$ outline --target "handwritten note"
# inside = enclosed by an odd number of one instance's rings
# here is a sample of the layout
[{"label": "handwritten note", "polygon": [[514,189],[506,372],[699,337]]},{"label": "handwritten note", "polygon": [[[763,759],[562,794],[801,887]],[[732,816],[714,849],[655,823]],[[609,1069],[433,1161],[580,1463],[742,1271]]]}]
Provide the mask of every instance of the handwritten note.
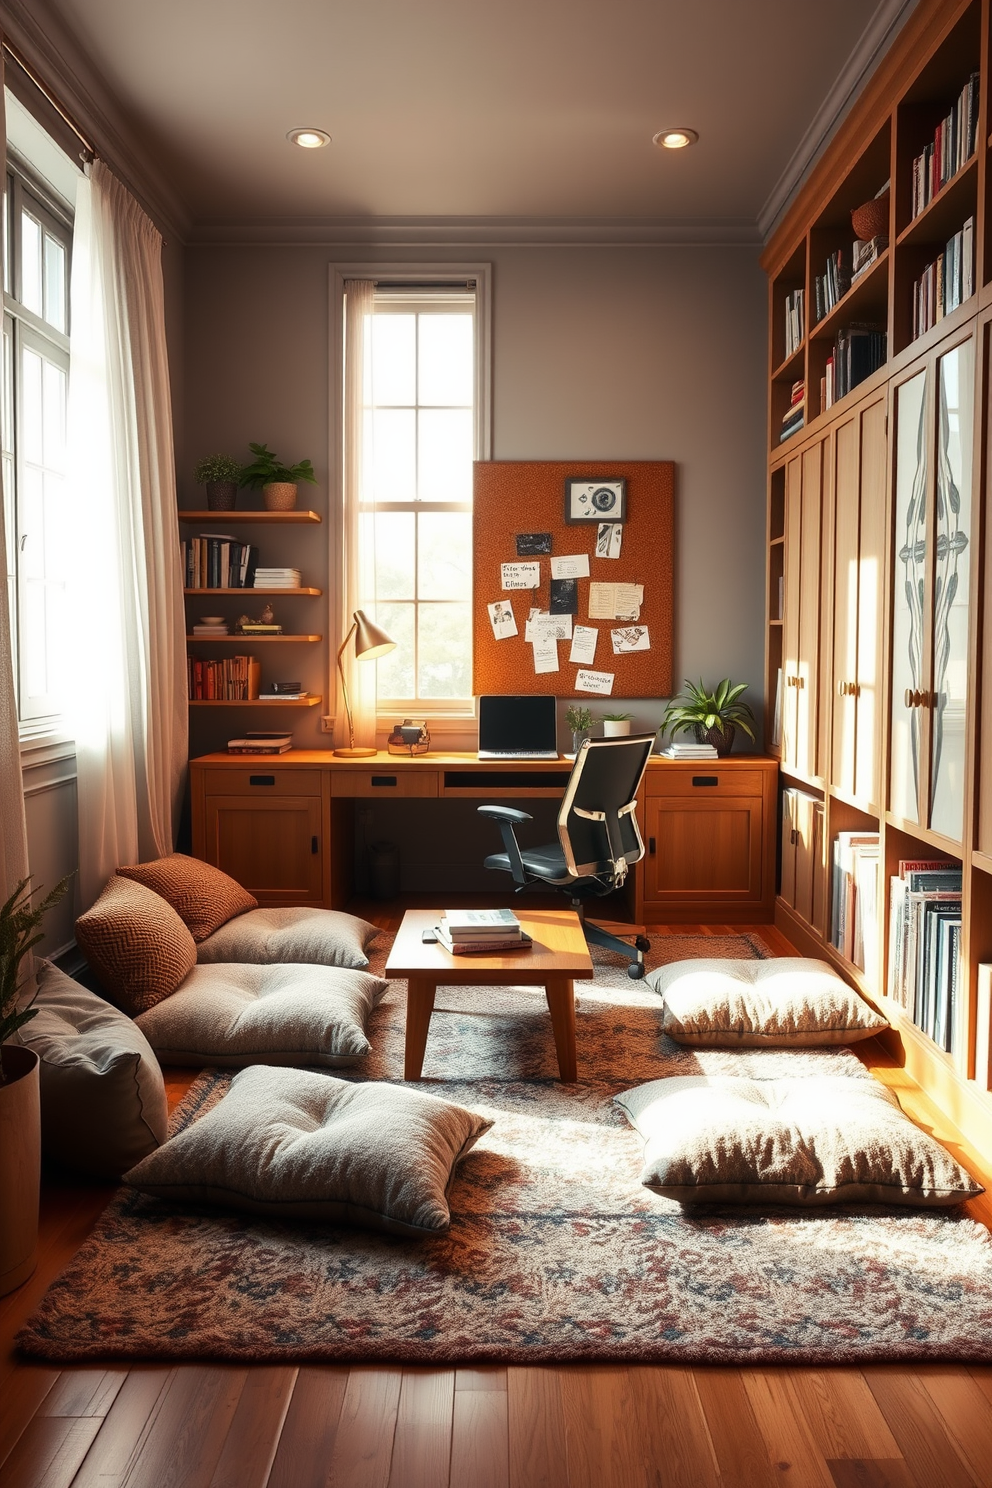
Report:
[{"label": "handwritten note", "polygon": [[590,572],[588,554],[584,553],[551,558],[551,579],[564,579],[584,577],[588,577]]},{"label": "handwritten note", "polygon": [[623,526],[618,523],[602,523],[598,525],[595,556],[599,558],[618,559],[621,553]]},{"label": "handwritten note", "polygon": [[551,634],[542,634],[539,639],[535,640],[533,647],[534,657],[534,668],[536,674],[555,672],[559,670],[557,639]]},{"label": "handwritten note", "polygon": [[614,678],[614,673],[580,669],[577,674],[575,685],[577,691],[607,696],[612,693]]},{"label": "handwritten note", "polygon": [[573,632],[573,637],[569,660],[584,666],[590,666],[594,662],[599,631],[594,627],[575,625]]},{"label": "handwritten note", "polygon": [[640,606],[643,602],[643,585],[627,583],[608,583],[594,582],[590,584],[588,615],[590,619],[616,619],[629,620],[638,618]]},{"label": "handwritten note", "polygon": [[614,654],[623,654],[646,651],[650,650],[649,634],[647,626],[632,625],[621,628],[611,630],[612,647]]},{"label": "handwritten note", "polygon": [[495,640],[516,636],[518,632],[512,605],[509,601],[500,600],[487,605],[490,620]]},{"label": "handwritten note", "polygon": [[571,641],[573,630],[573,623],[571,614],[552,614],[546,611],[532,610],[525,625],[525,640],[535,642],[543,638],[551,637],[556,640]]},{"label": "handwritten note", "polygon": [[522,590],[538,588],[540,584],[540,562],[530,563],[505,563],[501,565],[502,586],[503,590]]}]

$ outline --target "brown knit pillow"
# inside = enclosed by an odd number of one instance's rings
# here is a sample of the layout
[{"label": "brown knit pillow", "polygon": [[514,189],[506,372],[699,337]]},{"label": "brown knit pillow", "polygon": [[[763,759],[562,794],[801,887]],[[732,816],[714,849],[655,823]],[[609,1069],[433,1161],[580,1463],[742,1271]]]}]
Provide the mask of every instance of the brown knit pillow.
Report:
[{"label": "brown knit pillow", "polygon": [[75,922],[76,939],[110,1000],[133,1017],[151,1008],[177,990],[196,963],[196,944],[174,908],[155,892],[138,883],[114,875],[94,905]]},{"label": "brown knit pillow", "polygon": [[202,941],[232,918],[257,907],[258,903],[236,880],[210,864],[183,854],[176,853],[143,864],[119,867],[118,874],[153,890],[170,904],[188,928],[196,942]]}]

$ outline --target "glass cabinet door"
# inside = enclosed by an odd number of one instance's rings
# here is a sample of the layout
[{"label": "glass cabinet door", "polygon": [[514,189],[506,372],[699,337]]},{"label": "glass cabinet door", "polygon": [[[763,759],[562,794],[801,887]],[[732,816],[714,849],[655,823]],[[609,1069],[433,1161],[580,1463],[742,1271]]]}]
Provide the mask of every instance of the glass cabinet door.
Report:
[{"label": "glass cabinet door", "polygon": [[933,613],[932,715],[930,775],[930,825],[932,829],[958,841],[962,837],[965,788],[965,720],[968,686],[968,653],[973,411],[974,343],[967,341],[949,351],[938,360],[933,573]]},{"label": "glass cabinet door", "polygon": [[918,823],[922,738],[922,712],[918,699],[924,687],[924,630],[926,610],[928,448],[926,410],[926,372],[925,368],[895,390],[896,443],[891,684],[890,702],[891,738],[889,810],[907,822]]}]

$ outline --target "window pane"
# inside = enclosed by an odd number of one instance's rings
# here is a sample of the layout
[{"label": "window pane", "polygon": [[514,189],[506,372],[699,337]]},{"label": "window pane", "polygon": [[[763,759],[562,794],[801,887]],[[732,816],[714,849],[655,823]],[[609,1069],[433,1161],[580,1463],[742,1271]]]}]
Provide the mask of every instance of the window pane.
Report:
[{"label": "window pane", "polygon": [[398,599],[411,600],[415,598],[415,516],[411,513],[377,513],[375,531],[376,601]]},{"label": "window pane", "polygon": [[418,497],[425,501],[470,501],[472,494],[473,419],[471,410],[432,410],[420,410],[418,417],[419,448],[418,453]]},{"label": "window pane", "polygon": [[425,513],[418,516],[418,595],[420,599],[470,600],[471,592],[472,520],[470,513]]},{"label": "window pane", "polygon": [[387,603],[376,604],[376,621],[397,644],[396,650],[376,661],[378,697],[386,698],[413,698],[415,694],[415,606],[411,604]]},{"label": "window pane", "polygon": [[[6,552],[7,588],[11,634],[16,639],[16,587],[15,576],[16,528],[14,506],[14,471],[12,397],[13,339],[10,322],[5,318],[3,328],[2,363],[0,367],[0,448],[2,452],[2,473]],[[16,643],[15,639],[14,658],[16,671]]]},{"label": "window pane", "polygon": [[413,405],[416,399],[416,317],[412,314],[390,314],[378,313],[372,319],[372,402],[377,405]]},{"label": "window pane", "polygon": [[20,714],[26,720],[55,712],[61,690],[61,639],[65,633],[65,579],[70,555],[65,550],[66,535],[64,477],[67,374],[64,368],[34,347],[25,344],[20,360],[21,426],[23,441],[17,504],[19,614]]},{"label": "window pane", "polygon": [[21,360],[21,444],[24,461],[40,465],[44,458],[43,396],[42,391],[43,372],[41,355],[26,347]]},{"label": "window pane", "polygon": [[419,606],[419,639],[418,697],[465,698],[471,696],[471,613],[469,604],[446,604],[424,603]]},{"label": "window pane", "polygon": [[21,298],[26,307],[40,316],[44,313],[42,286],[42,252],[40,223],[26,212],[21,212],[21,247],[22,251],[21,272]]},{"label": "window pane", "polygon": [[473,316],[464,313],[447,315],[424,314],[419,317],[419,400],[421,404],[471,406],[473,402]]},{"label": "window pane", "polygon": [[64,245],[49,234],[44,235],[44,289],[45,319],[59,331],[66,332],[66,255]]},{"label": "window pane", "polygon": [[416,482],[415,415],[412,410],[380,410],[374,410],[366,422],[366,441],[363,471],[363,490],[377,501],[403,501],[416,499]]}]

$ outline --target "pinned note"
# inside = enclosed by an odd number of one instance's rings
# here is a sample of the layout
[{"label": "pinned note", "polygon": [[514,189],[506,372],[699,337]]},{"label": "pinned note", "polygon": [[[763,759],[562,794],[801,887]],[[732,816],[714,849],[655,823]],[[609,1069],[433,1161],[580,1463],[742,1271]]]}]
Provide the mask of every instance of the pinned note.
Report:
[{"label": "pinned note", "polygon": [[551,579],[572,579],[582,577],[589,577],[589,554],[584,553],[551,558]]},{"label": "pinned note", "polygon": [[590,666],[594,662],[599,631],[594,627],[576,625],[573,630],[573,637],[569,660],[584,666]]},{"label": "pinned note", "polygon": [[568,614],[552,614],[546,611],[532,610],[525,625],[525,640],[535,642],[542,638],[552,637],[556,640],[571,640],[573,627],[572,616]]},{"label": "pinned note", "polygon": [[595,555],[597,558],[618,559],[621,553],[623,526],[618,523],[601,523],[598,525]]},{"label": "pinned note", "polygon": [[534,669],[536,674],[555,672],[559,670],[557,638],[550,634],[543,634],[533,643],[534,661]]},{"label": "pinned note", "polygon": [[495,640],[516,636],[518,632],[512,605],[509,601],[500,600],[487,605],[490,620]]},{"label": "pinned note", "polygon": [[641,652],[650,650],[649,634],[647,626],[632,625],[611,630],[612,647],[615,654],[625,654],[633,652]]},{"label": "pinned note", "polygon": [[576,578],[553,578],[550,582],[550,602],[549,609],[552,614],[563,614],[574,615],[578,613],[578,582]]},{"label": "pinned note", "polygon": [[613,619],[630,620],[638,618],[640,606],[643,601],[643,585],[627,583],[612,583],[592,582],[590,586],[588,615],[590,619]]},{"label": "pinned note", "polygon": [[615,673],[581,669],[577,673],[575,686],[577,691],[607,696],[612,693]]},{"label": "pinned note", "polygon": [[542,554],[550,554],[552,550],[552,534],[547,532],[541,533],[524,533],[516,534],[516,550],[518,558]]},{"label": "pinned note", "polygon": [[503,563],[501,567],[502,589],[507,590],[522,590],[538,588],[540,584],[540,563],[535,561],[530,563]]}]

